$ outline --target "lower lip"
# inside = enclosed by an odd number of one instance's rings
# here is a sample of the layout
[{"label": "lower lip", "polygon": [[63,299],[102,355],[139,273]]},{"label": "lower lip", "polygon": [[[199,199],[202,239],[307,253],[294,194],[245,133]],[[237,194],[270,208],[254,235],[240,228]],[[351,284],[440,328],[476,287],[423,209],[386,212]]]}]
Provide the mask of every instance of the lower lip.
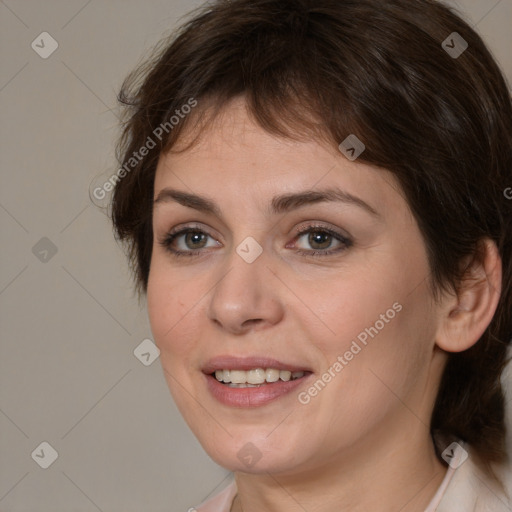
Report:
[{"label": "lower lip", "polygon": [[274,383],[268,383],[259,387],[237,388],[229,387],[228,385],[220,383],[216,378],[210,375],[205,375],[208,388],[211,393],[220,403],[233,407],[246,408],[262,406],[285,396],[300,387],[312,374],[308,374],[303,377],[285,382],[280,380]]}]

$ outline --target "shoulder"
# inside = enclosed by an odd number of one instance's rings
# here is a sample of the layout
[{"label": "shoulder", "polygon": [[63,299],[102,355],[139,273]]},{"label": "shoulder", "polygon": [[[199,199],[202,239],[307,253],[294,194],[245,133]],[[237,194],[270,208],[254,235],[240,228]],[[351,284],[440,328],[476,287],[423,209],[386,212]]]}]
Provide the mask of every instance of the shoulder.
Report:
[{"label": "shoulder", "polygon": [[510,512],[512,508],[511,493],[512,469],[509,463],[498,466],[493,466],[496,475],[503,484],[503,488],[483,471],[473,456],[470,447],[466,447],[468,456],[455,471],[439,505],[435,512],[465,512],[469,511],[480,512]]},{"label": "shoulder", "polygon": [[483,471],[472,453],[471,447],[465,447],[468,453],[468,457],[456,470],[435,512],[510,512],[512,508],[512,465],[511,461],[512,455],[512,343],[508,348],[508,357],[511,361],[506,366],[502,376],[502,383],[505,394],[505,410],[507,430],[507,450],[509,461],[501,465],[494,465],[493,470],[503,485],[503,489]]},{"label": "shoulder", "polygon": [[195,510],[198,512],[229,512],[233,501],[237,491],[236,484],[233,480],[229,485],[220,492],[211,498],[191,510]]}]

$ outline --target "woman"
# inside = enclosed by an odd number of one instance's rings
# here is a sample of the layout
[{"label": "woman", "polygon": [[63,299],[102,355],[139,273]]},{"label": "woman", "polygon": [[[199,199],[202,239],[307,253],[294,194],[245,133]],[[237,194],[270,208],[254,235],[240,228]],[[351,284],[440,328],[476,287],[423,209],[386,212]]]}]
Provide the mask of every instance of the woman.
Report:
[{"label": "woman", "polygon": [[128,77],[119,96],[129,113],[119,147],[120,170],[111,208],[117,236],[126,243],[139,290],[147,296],[150,323],[169,388],[186,421],[212,460],[235,473],[235,481],[198,511],[428,511],[511,510],[505,480],[510,476],[505,445],[504,398],[500,380],[512,331],[512,203],[505,195],[512,169],[512,106],[501,72],[476,32],[441,3],[424,0],[233,0],[205,6],[161,48],[154,59]]}]

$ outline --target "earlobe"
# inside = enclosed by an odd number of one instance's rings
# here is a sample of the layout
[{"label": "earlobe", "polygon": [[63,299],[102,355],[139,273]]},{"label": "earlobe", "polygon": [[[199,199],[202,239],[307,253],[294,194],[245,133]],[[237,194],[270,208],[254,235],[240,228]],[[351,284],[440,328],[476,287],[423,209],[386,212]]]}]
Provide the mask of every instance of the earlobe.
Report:
[{"label": "earlobe", "polygon": [[491,239],[486,239],[481,242],[478,252],[471,261],[459,285],[456,295],[448,296],[444,299],[444,314],[436,338],[437,345],[442,349],[448,352],[460,352],[466,350],[475,344],[483,334],[494,316],[499,300],[501,292],[502,270],[502,262],[496,245]]}]

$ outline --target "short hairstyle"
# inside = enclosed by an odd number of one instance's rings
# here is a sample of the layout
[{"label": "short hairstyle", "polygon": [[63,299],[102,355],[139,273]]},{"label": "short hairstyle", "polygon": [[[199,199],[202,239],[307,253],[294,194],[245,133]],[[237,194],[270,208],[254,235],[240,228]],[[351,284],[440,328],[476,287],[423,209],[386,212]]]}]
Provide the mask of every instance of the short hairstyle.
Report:
[{"label": "short hairstyle", "polygon": [[[397,178],[427,247],[432,291],[456,290],[469,262],[480,257],[481,240],[488,238],[496,242],[503,264],[502,290],[496,313],[479,341],[467,351],[450,354],[441,381],[430,425],[432,437],[457,438],[469,443],[486,471],[492,475],[491,463],[506,461],[504,396],[500,381],[512,332],[512,201],[506,197],[512,171],[512,108],[509,90],[500,69],[478,34],[449,7],[430,0],[234,0],[212,2],[193,12],[191,19],[155,49],[155,56],[128,75],[118,97],[125,109],[125,125],[117,146],[119,163],[125,171],[115,187],[111,207],[116,236],[126,247],[139,295],[146,292],[153,244],[152,213],[155,171],[160,154],[172,148],[187,125],[199,133],[233,98],[244,97],[250,116],[269,133],[298,140],[324,140],[335,147],[353,133],[367,146],[357,160],[388,170]],[[133,158],[150,140],[153,147],[144,158]],[[170,121],[195,101],[194,113]],[[446,445],[435,441],[438,458]]]}]

